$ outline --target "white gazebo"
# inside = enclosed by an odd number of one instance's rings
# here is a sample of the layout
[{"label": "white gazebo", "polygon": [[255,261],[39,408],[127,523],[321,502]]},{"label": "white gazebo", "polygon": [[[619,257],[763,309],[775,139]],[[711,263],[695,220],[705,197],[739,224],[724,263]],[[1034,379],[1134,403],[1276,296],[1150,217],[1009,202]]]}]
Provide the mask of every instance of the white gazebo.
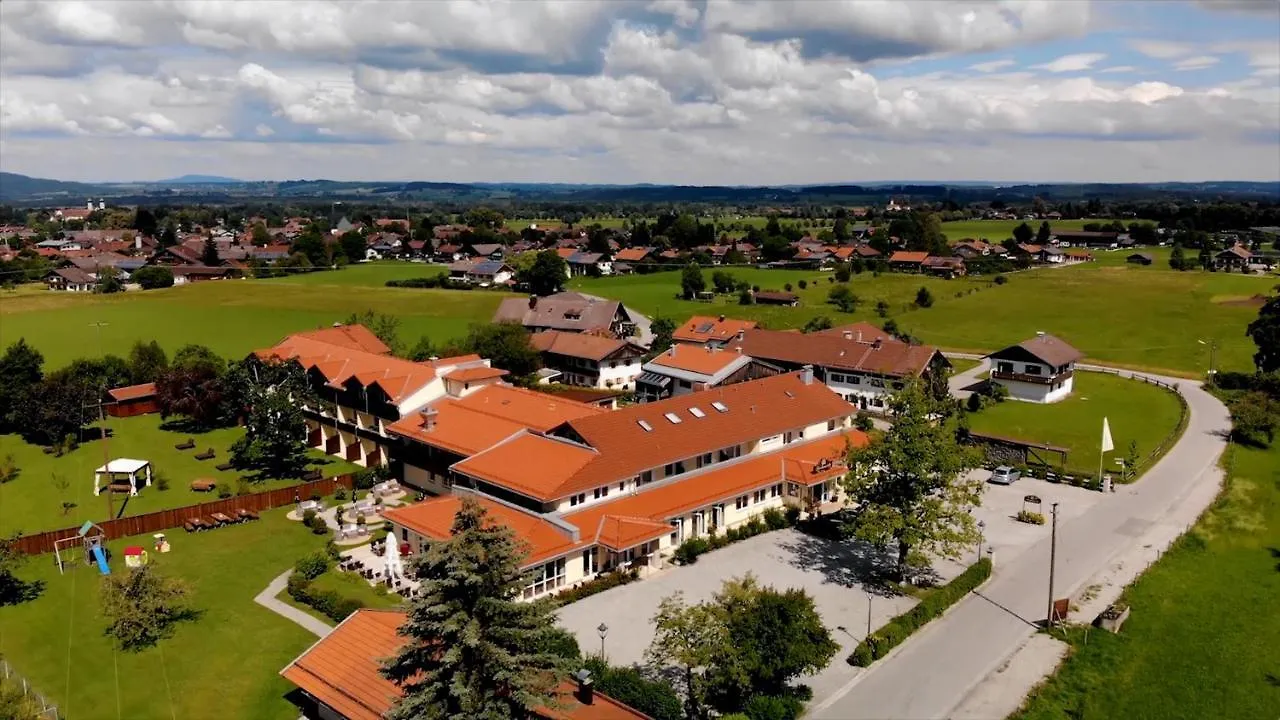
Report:
[{"label": "white gazebo", "polygon": [[127,478],[130,486],[130,496],[137,495],[140,478],[149,487],[152,483],[152,474],[150,462],[143,460],[124,458],[117,458],[96,469],[94,481],[95,485],[94,492],[95,497],[100,494],[104,478],[107,485],[113,484],[118,478]]}]

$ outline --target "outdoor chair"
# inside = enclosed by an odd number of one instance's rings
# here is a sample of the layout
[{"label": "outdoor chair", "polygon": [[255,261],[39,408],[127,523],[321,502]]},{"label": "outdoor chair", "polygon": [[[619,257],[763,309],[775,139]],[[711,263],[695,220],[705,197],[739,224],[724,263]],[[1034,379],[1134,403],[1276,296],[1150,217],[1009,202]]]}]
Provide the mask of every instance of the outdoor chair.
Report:
[{"label": "outdoor chair", "polygon": [[257,520],[259,516],[255,512],[248,510],[244,509],[240,509],[237,511],[237,515],[246,520]]},{"label": "outdoor chair", "polygon": [[180,451],[194,449],[196,445],[195,440],[190,438],[185,441],[181,443],[175,444],[175,449]]},{"label": "outdoor chair", "polygon": [[220,471],[229,471],[235,468],[234,463],[228,462],[215,465],[215,468]]},{"label": "outdoor chair", "polygon": [[216,455],[214,448],[208,448],[205,452],[195,455],[195,459],[203,461],[213,459]]}]

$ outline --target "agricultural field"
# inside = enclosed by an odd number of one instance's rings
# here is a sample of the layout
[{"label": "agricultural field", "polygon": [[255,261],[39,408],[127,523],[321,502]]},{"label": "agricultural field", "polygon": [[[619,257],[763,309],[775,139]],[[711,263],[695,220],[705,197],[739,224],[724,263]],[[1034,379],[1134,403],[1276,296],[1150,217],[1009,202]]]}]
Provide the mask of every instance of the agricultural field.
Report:
[{"label": "agricultural field", "polygon": [[1047,682],[1032,693],[1025,706],[1014,717],[1024,720],[1065,720],[1069,718],[1280,718],[1280,690],[1276,687],[1280,670],[1280,613],[1273,612],[1280,593],[1280,444],[1265,450],[1236,445],[1227,452],[1227,483],[1220,497],[1199,522],[1125,592],[1121,601],[1133,609],[1120,634],[1074,627],[1065,633],[1073,654]]},{"label": "agricultural field", "polygon": [[[217,492],[207,493],[191,491],[191,480],[209,478],[234,492],[241,490],[259,492],[297,483],[298,478],[239,483],[242,472],[216,470],[215,465],[229,461],[231,444],[244,432],[238,428],[224,428],[194,435],[165,429],[158,414],[123,418],[108,418],[105,425],[113,431],[104,448],[102,440],[88,441],[61,457],[45,454],[39,446],[28,444],[16,435],[0,435],[0,459],[11,457],[20,471],[18,478],[0,485],[0,536],[17,531],[31,533],[79,525],[87,520],[100,521],[113,517],[126,517],[218,499]],[[93,471],[105,462],[104,454],[112,458],[133,458],[151,461],[154,471],[168,477],[169,489],[161,490],[155,485],[140,490],[138,496],[117,495],[111,498],[112,506],[109,511],[107,494],[93,496]],[[328,476],[353,471],[357,466],[312,450],[315,467]],[[196,440],[196,449],[180,451],[173,446],[189,438]],[[196,460],[194,454],[213,448],[217,457],[207,461]],[[64,501],[75,505],[64,510]]]},{"label": "agricultural field", "polygon": [[[437,343],[463,336],[471,324],[490,320],[502,296],[494,292],[470,292],[384,287],[386,280],[429,274],[440,270],[424,264],[379,263],[279,279],[214,281],[167,289],[103,295],[23,291],[0,294],[0,348],[24,337],[44,355],[47,369],[57,368],[78,357],[106,353],[126,355],[134,342],[156,340],[170,353],[188,343],[204,344],[226,357],[240,358],[255,349],[272,345],[289,333],[331,325],[357,312],[372,308],[401,318],[400,336],[410,343],[425,334]],[[99,329],[92,326],[97,322],[107,323]]]},{"label": "agricultural field", "polygon": [[[998,243],[1012,236],[1013,229],[1025,221],[1033,230],[1038,230],[1043,220],[987,220],[979,219],[944,222],[941,229],[949,241],[956,241],[966,239],[985,239],[991,242]],[[1089,218],[1087,219],[1070,219],[1049,221],[1051,229],[1065,231],[1081,231],[1085,224],[1111,222],[1107,219]]]},{"label": "agricultural field", "polygon": [[[57,703],[61,720],[98,720],[102,718],[252,718],[266,720],[294,720],[298,710],[284,697],[293,687],[277,673],[317,638],[294,623],[253,602],[253,597],[300,557],[320,549],[325,539],[284,518],[287,507],[263,513],[261,520],[194,534],[168,533],[172,551],[162,555],[151,552],[151,561],[167,575],[185,581],[190,591],[189,605],[199,613],[195,620],[177,623],[173,636],[137,653],[115,649],[99,609],[100,577],[95,567],[76,563],[62,576],[48,555],[32,558],[18,570],[19,579],[45,583],[37,599],[0,608],[0,652],[41,692]],[[113,573],[125,547],[135,545],[151,548],[152,538],[148,535],[111,540]]]},{"label": "agricultural field", "polygon": [[1069,450],[1064,469],[1078,476],[1093,477],[1097,474],[1103,417],[1108,419],[1115,447],[1105,460],[1104,471],[1115,474],[1119,467],[1112,461],[1126,457],[1131,442],[1136,443],[1139,462],[1145,460],[1178,428],[1180,417],[1180,402],[1171,392],[1155,386],[1105,373],[1076,372],[1073,393],[1064,400],[1050,404],[1037,404],[1010,400],[994,404],[967,416],[972,431],[1063,447]]}]

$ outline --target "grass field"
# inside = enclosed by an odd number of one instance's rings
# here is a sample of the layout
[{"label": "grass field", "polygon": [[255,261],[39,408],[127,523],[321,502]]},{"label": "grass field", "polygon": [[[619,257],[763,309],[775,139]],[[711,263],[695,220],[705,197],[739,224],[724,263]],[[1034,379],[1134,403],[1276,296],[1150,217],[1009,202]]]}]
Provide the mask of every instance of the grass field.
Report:
[{"label": "grass field", "polygon": [[[494,292],[385,288],[385,280],[438,272],[429,266],[413,264],[375,264],[281,279],[213,281],[162,290],[104,295],[48,292],[0,295],[0,346],[7,346],[23,336],[45,355],[46,369],[57,368],[78,357],[96,355],[102,352],[126,355],[134,341],[155,339],[171,353],[185,343],[203,343],[226,357],[241,358],[253,350],[272,345],[291,332],[327,326],[365,308],[393,314],[401,319],[400,335],[410,344],[425,334],[438,343],[464,335],[471,324],[490,320],[502,296]],[[96,322],[108,323],[98,331],[89,325]]]},{"label": "grass field", "polygon": [[1267,719],[1280,717],[1280,614],[1275,611],[1280,592],[1280,447],[1264,450],[1236,447],[1231,450],[1228,483],[1221,497],[1195,527],[1125,592],[1123,599],[1133,610],[1119,635],[1093,629],[1086,638],[1080,629],[1067,632],[1074,653],[1051,679],[1031,695],[1026,706],[1015,717],[1025,720],[1055,720],[1105,718],[1158,718],[1162,720],[1198,720],[1202,718]]},{"label": "grass field", "polygon": [[[104,632],[106,625],[99,611],[99,576],[94,568],[81,565],[61,576],[47,555],[34,558],[19,571],[20,578],[47,583],[38,599],[15,606],[0,607],[0,652],[40,691],[53,699],[63,720],[148,720],[164,718],[241,718],[293,720],[299,713],[283,696],[293,688],[277,672],[317,639],[311,633],[253,602],[252,598],[298,558],[321,547],[324,539],[283,518],[286,508],[265,513],[260,521],[197,534],[169,534],[172,552],[150,558],[169,575],[185,580],[191,591],[191,606],[201,613],[197,620],[178,624],[174,636],[138,653],[117,651]],[[111,541],[115,564],[127,545],[152,545],[150,536]]]},{"label": "grass field", "polygon": [[[358,600],[364,607],[382,609],[398,608],[403,604],[403,599],[395,593],[380,594],[364,579],[354,573],[331,569],[312,582],[312,587],[317,590],[330,590],[336,592],[343,597]],[[329,625],[335,624],[331,619],[306,605],[294,601],[285,590],[278,594],[277,599],[302,611]]]},{"label": "grass field", "polygon": [[1053,404],[1036,404],[1009,400],[967,415],[971,430],[1064,447],[1070,450],[1065,468],[1078,474],[1091,477],[1096,475],[1103,417],[1108,419],[1116,451],[1108,454],[1104,468],[1108,473],[1117,469],[1112,459],[1126,457],[1131,440],[1137,443],[1139,459],[1144,459],[1178,426],[1180,403],[1171,393],[1158,387],[1104,373],[1077,372],[1074,379],[1074,391],[1068,398]]},{"label": "grass field", "polygon": [[[102,441],[90,441],[62,457],[44,454],[40,447],[28,444],[15,435],[0,435],[0,457],[12,455],[21,472],[17,479],[0,485],[0,536],[18,530],[29,533],[78,525],[87,520],[102,521],[109,517],[107,495],[93,496],[93,471],[104,463]],[[115,432],[108,442],[110,458],[126,457],[150,460],[155,470],[169,477],[170,489],[161,492],[154,484],[134,497],[119,495],[112,497],[117,517],[131,516],[217,499],[217,493],[198,493],[190,490],[189,483],[196,478],[211,478],[235,491],[242,472],[217,470],[214,466],[230,459],[229,446],[244,432],[238,428],[220,429],[197,435],[162,430],[159,415],[144,415],[131,418],[108,418],[107,426]],[[350,471],[356,467],[340,459],[313,452],[313,456],[323,464],[317,466],[327,475]],[[297,483],[297,479],[263,481],[249,484],[253,491],[262,491]],[[198,442],[196,450],[178,451],[173,447],[190,436]],[[208,461],[197,461],[193,455],[212,446],[218,457]],[[69,513],[63,514],[61,504],[65,501],[77,504]],[[58,478],[67,481],[66,491],[57,486]]]},{"label": "grass field", "polygon": [[[1011,237],[1014,228],[1025,222],[1035,231],[1041,226],[1042,220],[979,220],[948,221],[942,224],[942,230],[950,242],[966,239],[984,239],[997,243]],[[1110,222],[1111,221],[1091,218],[1050,221],[1051,230],[1070,231],[1081,231],[1085,224]]]},{"label": "grass field", "polygon": [[314,286],[355,286],[375,288],[384,287],[387,281],[436,276],[447,274],[447,266],[438,264],[416,263],[400,261],[378,261],[367,263],[361,263],[347,266],[338,271],[305,273],[296,273],[287,277],[258,281],[262,282],[283,283]]}]

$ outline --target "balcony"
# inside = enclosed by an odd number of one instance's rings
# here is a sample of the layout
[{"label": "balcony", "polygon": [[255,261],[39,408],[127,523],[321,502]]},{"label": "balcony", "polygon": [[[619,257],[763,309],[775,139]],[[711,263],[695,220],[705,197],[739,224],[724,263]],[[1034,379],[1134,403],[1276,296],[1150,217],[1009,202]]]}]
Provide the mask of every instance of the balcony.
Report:
[{"label": "balcony", "polygon": [[990,374],[991,379],[999,381],[1012,381],[1044,385],[1051,385],[1064,382],[1073,376],[1073,370],[1068,370],[1055,375],[1034,375],[1022,373],[1010,372],[1005,372],[997,370],[993,370]]}]

